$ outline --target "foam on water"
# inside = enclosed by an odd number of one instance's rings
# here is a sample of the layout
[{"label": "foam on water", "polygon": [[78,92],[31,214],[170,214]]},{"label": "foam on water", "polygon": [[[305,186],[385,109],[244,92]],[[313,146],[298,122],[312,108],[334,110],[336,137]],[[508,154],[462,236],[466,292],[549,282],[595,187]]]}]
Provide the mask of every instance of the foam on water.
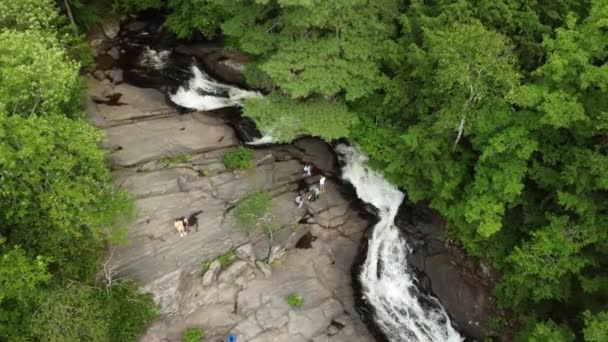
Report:
[{"label": "foam on water", "polygon": [[234,106],[242,106],[243,102],[246,98],[257,97],[263,96],[259,92],[249,91],[217,82],[204,72],[194,65],[191,68],[193,76],[189,81],[187,86],[183,86],[179,87],[175,94],[170,95],[171,100],[180,106],[187,108],[205,111]]},{"label": "foam on water", "polygon": [[161,70],[165,68],[169,60],[170,54],[171,56],[171,51],[167,50],[162,50],[158,51],[145,46],[145,50],[142,53],[140,57],[139,64],[145,67],[157,70]]},{"label": "foam on water", "polygon": [[262,137],[258,138],[255,139],[249,142],[246,142],[247,145],[252,145],[256,146],[257,145],[261,145],[273,143],[275,142],[274,138],[270,135],[264,134]]},{"label": "foam on water", "polygon": [[375,206],[379,211],[380,220],[374,227],[368,243],[367,255],[360,276],[363,297],[374,309],[374,320],[390,341],[422,341],[460,342],[464,340],[451,326],[449,317],[436,299],[420,293],[415,285],[415,278],[408,266],[406,257],[409,252],[406,242],[394,222],[399,207],[405,195],[383,178],[381,174],[367,166],[368,157],[363,154],[355,147],[340,145],[336,148],[344,162],[343,170],[343,178],[353,184],[360,199]]}]

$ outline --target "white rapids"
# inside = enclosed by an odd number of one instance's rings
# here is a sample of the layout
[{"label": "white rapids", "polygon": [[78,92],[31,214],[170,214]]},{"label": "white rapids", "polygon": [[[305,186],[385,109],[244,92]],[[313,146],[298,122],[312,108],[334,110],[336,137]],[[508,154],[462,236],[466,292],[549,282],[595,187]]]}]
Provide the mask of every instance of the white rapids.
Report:
[{"label": "white rapids", "polygon": [[355,147],[340,145],[336,148],[344,162],[343,171],[343,178],[353,184],[360,199],[378,208],[380,221],[373,227],[372,235],[369,239],[367,254],[360,276],[363,298],[374,308],[373,319],[390,341],[398,342],[407,341],[433,341],[459,342],[464,340],[450,324],[450,320],[444,309],[436,299],[420,293],[414,283],[416,279],[408,268],[406,256],[409,252],[406,242],[393,222],[404,197],[403,193],[384,179],[382,175],[367,165],[368,158]]},{"label": "white rapids", "polygon": [[170,95],[171,100],[178,105],[187,108],[203,111],[208,111],[226,107],[241,106],[246,98],[257,97],[263,96],[259,92],[243,90],[237,87],[219,83],[197,67],[194,64],[191,68],[194,76],[189,80],[188,85],[179,87],[175,94]]},{"label": "white rapids", "polygon": [[252,145],[254,146],[267,144],[274,143],[275,141],[275,139],[270,135],[263,132],[263,136],[259,138],[255,138],[255,139],[249,142],[246,142],[247,145]]}]

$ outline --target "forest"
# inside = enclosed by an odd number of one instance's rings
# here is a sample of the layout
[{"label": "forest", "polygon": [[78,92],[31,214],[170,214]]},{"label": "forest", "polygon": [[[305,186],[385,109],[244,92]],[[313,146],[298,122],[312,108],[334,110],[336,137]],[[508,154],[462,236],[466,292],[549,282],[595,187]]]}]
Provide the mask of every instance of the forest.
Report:
[{"label": "forest", "polygon": [[[317,136],[329,141],[344,137],[368,154],[374,166],[405,192],[411,201],[427,203],[448,221],[448,236],[471,255],[486,261],[502,275],[493,292],[501,305],[522,323],[517,341],[608,341],[608,17],[608,0],[333,0],[113,0],[111,10],[122,14],[154,9],[166,14],[165,27],[181,39],[223,37],[226,44],[250,57],[245,71],[248,83],[268,96],[247,101],[242,112],[277,140],[286,142],[303,135]],[[131,340],[155,315],[151,299],[138,293],[130,282],[112,283],[104,280],[102,269],[106,241],[121,241],[133,205],[127,195],[112,188],[98,132],[88,125],[83,114],[83,87],[77,75],[90,62],[81,33],[98,17],[96,1],[68,0],[78,26],[73,26],[60,12],[66,8],[49,0],[0,1],[0,270],[0,334],[10,340],[61,340],[62,333],[77,340]]]}]

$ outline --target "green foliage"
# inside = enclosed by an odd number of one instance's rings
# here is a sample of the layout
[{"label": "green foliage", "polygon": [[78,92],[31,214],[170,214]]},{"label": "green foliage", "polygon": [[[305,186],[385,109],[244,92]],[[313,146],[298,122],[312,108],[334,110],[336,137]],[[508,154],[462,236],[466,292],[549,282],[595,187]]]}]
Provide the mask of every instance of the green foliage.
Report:
[{"label": "green foliage", "polygon": [[246,231],[250,231],[261,225],[261,226],[266,227],[272,222],[272,197],[270,193],[266,192],[258,192],[249,195],[243,199],[239,201],[234,210],[234,216],[239,227]]},{"label": "green foliage", "polygon": [[288,142],[301,135],[307,135],[318,136],[328,141],[346,136],[353,119],[352,115],[345,104],[337,100],[330,102],[320,99],[312,99],[304,102],[293,100],[274,93],[262,99],[250,99],[246,101],[244,108],[244,115],[251,118],[262,127],[277,141]]},{"label": "green foliage", "polygon": [[54,37],[31,31],[18,32],[18,31],[7,30],[0,32],[0,112],[12,115],[30,116],[63,113],[75,115],[79,113],[82,103],[80,82],[78,78],[79,65],[69,60],[65,52],[58,44]]},{"label": "green foliage", "polygon": [[548,341],[561,342],[569,342],[574,341],[574,333],[565,326],[556,324],[550,320],[545,322],[534,322],[528,325],[529,326],[517,335],[515,341],[520,342],[544,342]]},{"label": "green foliage", "polygon": [[101,133],[84,123],[57,116],[26,118],[19,116],[10,117],[0,114],[0,165],[3,172],[0,176],[0,234],[11,237],[10,243],[21,245],[25,249],[51,258],[53,267],[66,276],[79,278],[92,276],[96,271],[97,263],[104,240],[120,228],[121,219],[128,218],[132,210],[132,203],[126,193],[117,191],[112,187],[110,175],[105,163],[105,153],[99,148],[102,138]]},{"label": "green foliage", "polygon": [[291,307],[294,308],[298,308],[302,307],[303,303],[303,298],[301,295],[297,294],[289,294],[285,299],[287,304]]},{"label": "green foliage", "polygon": [[608,340],[608,311],[604,311],[593,315],[590,311],[586,311],[584,314],[585,329],[583,330],[585,341],[590,342],[599,342]]},{"label": "green foliage", "polygon": [[104,318],[104,309],[100,302],[95,297],[97,289],[84,285],[69,283],[64,286],[58,288],[47,294],[34,314],[31,323],[31,333],[36,340],[53,342],[86,340],[91,341],[103,341],[108,340],[108,329],[107,322]]},{"label": "green foliage", "polygon": [[174,157],[166,157],[161,159],[161,162],[167,164],[179,164],[187,162],[191,157],[191,155],[187,154],[183,154],[185,155],[181,155]]},{"label": "green foliage", "polygon": [[112,285],[109,291],[102,291],[101,299],[107,312],[108,332],[109,341],[127,342],[136,340],[145,326],[157,317],[156,305],[151,295],[139,293],[136,284],[131,281],[124,281]]},{"label": "green foliage", "polygon": [[222,161],[226,168],[234,170],[237,169],[248,169],[253,167],[253,160],[254,151],[248,147],[239,146],[238,148],[232,151],[225,153],[222,159]]},{"label": "green foliage", "polygon": [[190,38],[196,32],[200,32],[205,36],[210,38],[216,35],[219,29],[220,24],[225,18],[221,7],[215,4],[214,1],[206,0],[201,1],[183,0],[169,0],[167,5],[171,12],[165,23],[168,29],[175,33],[178,38]]},{"label": "green foliage", "polygon": [[185,331],[182,341],[185,342],[200,342],[205,333],[202,329],[198,328],[190,328]]}]

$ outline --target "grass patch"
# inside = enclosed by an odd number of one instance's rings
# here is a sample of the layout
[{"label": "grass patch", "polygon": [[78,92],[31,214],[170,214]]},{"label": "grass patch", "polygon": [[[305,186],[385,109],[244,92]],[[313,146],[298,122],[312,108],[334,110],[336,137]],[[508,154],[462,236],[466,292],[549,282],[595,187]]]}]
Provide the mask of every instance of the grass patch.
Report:
[{"label": "grass patch", "polygon": [[303,303],[303,299],[301,295],[297,294],[291,294],[287,296],[285,300],[288,305],[293,308],[298,308],[302,307]]},{"label": "grass patch", "polygon": [[258,192],[249,195],[240,201],[235,208],[234,213],[238,226],[244,230],[247,231],[253,230],[256,226],[262,223],[270,223],[271,220],[272,198],[271,194],[267,192]]},{"label": "grass patch", "polygon": [[191,157],[191,155],[189,154],[186,154],[182,155],[174,157],[166,157],[161,159],[161,162],[167,164],[179,164],[187,162]]},{"label": "grass patch", "polygon": [[248,169],[253,167],[253,158],[254,150],[241,146],[236,149],[236,150],[228,152],[224,155],[222,161],[226,168],[231,170],[240,169]]},{"label": "grass patch", "polygon": [[184,333],[182,341],[185,342],[200,342],[205,333],[202,329],[198,328],[189,328]]},{"label": "grass patch", "polygon": [[233,250],[228,251],[228,252],[213,259],[211,259],[207,260],[202,263],[201,275],[208,271],[212,262],[216,260],[220,263],[221,269],[225,269],[226,268],[234,262],[236,256]]}]

